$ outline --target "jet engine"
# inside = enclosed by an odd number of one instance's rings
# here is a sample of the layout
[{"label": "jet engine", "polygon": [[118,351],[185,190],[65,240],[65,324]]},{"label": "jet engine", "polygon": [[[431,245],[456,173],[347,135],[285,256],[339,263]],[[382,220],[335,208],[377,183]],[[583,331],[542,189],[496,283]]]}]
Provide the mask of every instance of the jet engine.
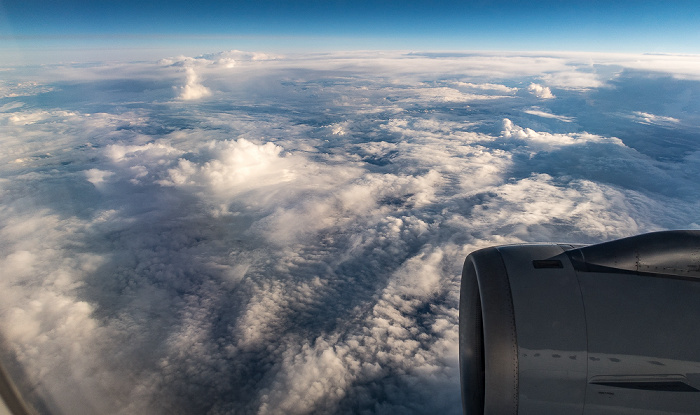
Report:
[{"label": "jet engine", "polygon": [[466,258],[461,281],[459,327],[461,392],[464,414],[514,415],[583,414],[700,414],[700,231],[667,231],[641,235],[589,246],[556,243],[491,247],[473,252]]}]

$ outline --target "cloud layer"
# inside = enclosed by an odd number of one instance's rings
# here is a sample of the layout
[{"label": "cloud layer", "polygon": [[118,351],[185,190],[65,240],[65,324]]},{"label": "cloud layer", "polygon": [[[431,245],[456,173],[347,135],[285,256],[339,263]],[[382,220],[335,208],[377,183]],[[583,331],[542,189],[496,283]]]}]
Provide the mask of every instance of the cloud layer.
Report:
[{"label": "cloud layer", "polygon": [[33,387],[30,398],[39,411],[61,413],[290,413],[460,413],[457,331],[461,263],[470,251],[493,244],[546,241],[590,243],[658,229],[699,227],[700,198],[697,136],[700,84],[687,73],[686,57],[667,57],[678,69],[664,74],[649,57],[560,55],[329,54],[282,57],[233,51],[191,58],[181,57],[146,63],[64,66],[9,71],[0,108],[2,174],[0,178],[0,324],[5,360]]}]

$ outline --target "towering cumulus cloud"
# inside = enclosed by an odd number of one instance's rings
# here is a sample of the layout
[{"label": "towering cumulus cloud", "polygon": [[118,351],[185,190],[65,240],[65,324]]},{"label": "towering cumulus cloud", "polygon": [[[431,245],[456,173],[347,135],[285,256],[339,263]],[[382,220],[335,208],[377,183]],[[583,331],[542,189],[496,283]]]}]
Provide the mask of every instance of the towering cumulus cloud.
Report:
[{"label": "towering cumulus cloud", "polygon": [[211,91],[200,83],[199,78],[193,67],[185,68],[187,77],[186,84],[182,87],[181,92],[179,98],[185,100],[194,100],[211,95]]},{"label": "towering cumulus cloud", "polygon": [[[5,70],[0,103],[0,326],[2,357],[39,412],[99,414],[306,414],[311,413],[460,414],[457,328],[460,273],[464,257],[472,250],[494,244],[556,240],[589,243],[658,229],[700,227],[700,189],[698,185],[700,81],[686,70],[698,64],[695,57],[606,55],[601,57],[385,54],[379,59],[358,53],[283,57],[234,51],[191,58],[168,58],[157,63],[19,68]],[[668,59],[670,70],[661,73],[657,59]],[[87,93],[106,99],[83,100]]]}]

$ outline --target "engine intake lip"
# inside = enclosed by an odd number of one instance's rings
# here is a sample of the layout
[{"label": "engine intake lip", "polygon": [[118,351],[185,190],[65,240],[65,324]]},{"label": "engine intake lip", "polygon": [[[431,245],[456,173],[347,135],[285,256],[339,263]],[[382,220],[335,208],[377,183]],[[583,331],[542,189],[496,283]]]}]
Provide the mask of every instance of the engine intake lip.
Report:
[{"label": "engine intake lip", "polygon": [[461,389],[464,415],[489,413],[506,414],[518,414],[518,350],[513,302],[508,275],[501,255],[496,248],[487,248],[472,253],[467,258],[464,265],[460,295],[460,320],[459,325]]}]

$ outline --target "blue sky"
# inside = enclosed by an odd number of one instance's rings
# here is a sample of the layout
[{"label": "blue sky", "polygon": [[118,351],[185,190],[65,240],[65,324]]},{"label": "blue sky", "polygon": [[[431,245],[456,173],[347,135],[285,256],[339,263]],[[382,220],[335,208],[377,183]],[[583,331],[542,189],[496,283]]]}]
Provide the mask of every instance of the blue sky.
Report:
[{"label": "blue sky", "polygon": [[432,1],[365,0],[291,1],[270,0],[248,1],[155,1],[0,0],[0,47],[6,54],[9,49],[20,49],[30,55],[32,51],[73,49],[96,50],[142,49],[170,51],[181,48],[203,49],[202,52],[235,48],[286,51],[369,49],[471,50],[523,50],[700,53],[700,3],[692,1],[545,1],[489,0],[467,1],[442,0]]}]

